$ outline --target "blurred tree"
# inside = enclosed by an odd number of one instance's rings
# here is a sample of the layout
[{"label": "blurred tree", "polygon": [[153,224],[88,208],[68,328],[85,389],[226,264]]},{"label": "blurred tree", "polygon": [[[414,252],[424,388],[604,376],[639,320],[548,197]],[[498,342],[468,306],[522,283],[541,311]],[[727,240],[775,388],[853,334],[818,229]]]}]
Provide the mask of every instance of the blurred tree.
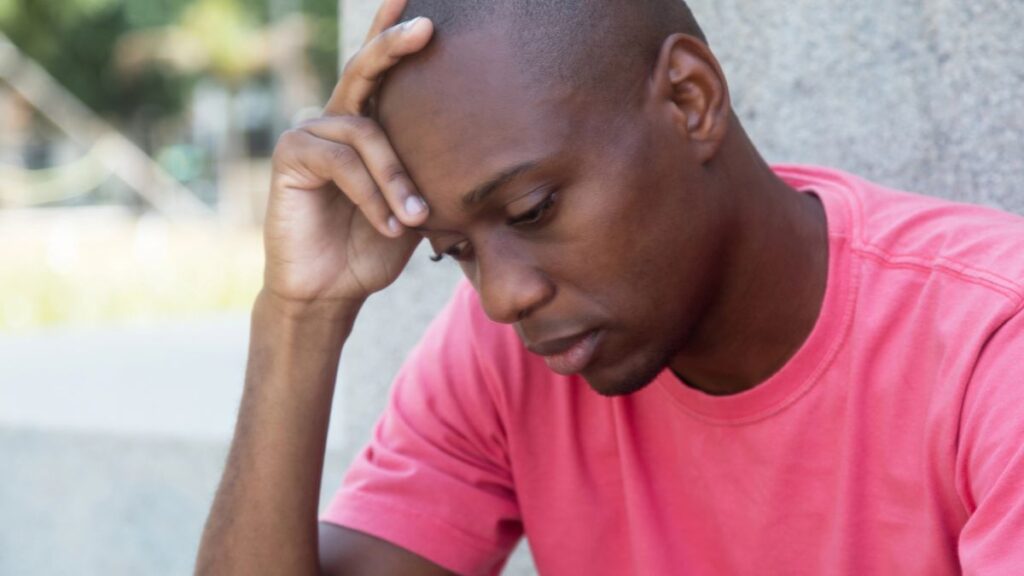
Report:
[{"label": "blurred tree", "polygon": [[333,88],[339,74],[338,57],[339,27],[338,0],[303,0],[303,10],[307,15],[312,25],[311,44],[309,48],[311,62],[324,90],[322,98],[325,102]]},{"label": "blurred tree", "polygon": [[227,84],[236,86],[246,78],[258,72],[263,66],[257,45],[262,40],[257,37],[262,22],[258,22],[250,11],[237,0],[198,0],[185,10],[179,24],[187,33],[198,40],[207,59],[208,72]]},{"label": "blurred tree", "polygon": [[[140,112],[159,116],[175,114],[180,111],[191,80],[161,68],[150,68],[130,77],[122,77],[112,65],[112,55],[119,36],[133,27],[126,4],[118,0],[0,0],[0,29],[28,55],[41,64],[73,93],[92,109],[114,120],[136,117]],[[132,5],[152,5],[162,10],[181,9],[188,4],[188,0],[131,0]]]},{"label": "blurred tree", "polygon": [[[114,65],[117,45],[126,34],[150,28],[179,26],[193,39],[200,38],[206,65],[199,72],[212,74],[223,82],[236,85],[254,72],[252,54],[247,50],[257,32],[268,24],[271,0],[0,0],[0,29],[26,54],[38,62],[87,105],[119,125],[150,122],[180,114],[197,73],[184,72],[165,61],[152,61],[128,74]],[[327,95],[337,75],[337,0],[296,0],[292,3],[305,14],[312,27],[312,39],[308,55]]]}]

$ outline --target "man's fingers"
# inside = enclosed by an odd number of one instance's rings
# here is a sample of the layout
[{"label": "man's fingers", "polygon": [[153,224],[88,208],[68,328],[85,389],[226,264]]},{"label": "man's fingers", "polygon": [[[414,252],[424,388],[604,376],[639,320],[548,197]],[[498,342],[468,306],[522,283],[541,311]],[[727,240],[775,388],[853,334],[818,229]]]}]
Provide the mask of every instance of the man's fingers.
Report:
[{"label": "man's fingers", "polygon": [[333,183],[365,216],[370,223],[382,234],[389,237],[397,237],[403,233],[402,225],[393,216],[392,211],[357,150],[346,144],[323,139],[304,129],[294,129],[281,136],[280,152],[276,153],[275,159],[282,174],[290,174],[298,183],[299,188],[309,189],[311,193],[329,183]]},{"label": "man's fingers", "polygon": [[363,48],[349,61],[325,108],[325,117],[307,123],[295,131],[308,134],[309,138],[296,137],[296,143],[288,154],[303,154],[311,170],[334,182],[351,201],[356,204],[375,228],[389,236],[400,236],[405,226],[416,226],[426,220],[428,208],[399,160],[383,130],[374,122],[364,117],[364,113],[384,74],[404,57],[422,50],[429,42],[433,32],[433,24],[426,18],[417,18],[398,26],[392,26],[400,17],[406,5],[406,0],[385,0],[376,15]]},{"label": "man's fingers", "polygon": [[378,187],[362,162],[357,151],[346,145],[329,142],[321,150],[320,161],[325,164],[325,169],[332,170],[331,178],[338,187],[380,233],[393,238],[402,234],[402,228],[393,215]]},{"label": "man's fingers", "polygon": [[378,10],[373,20],[363,44],[366,45],[374,38],[380,34],[387,28],[395,24],[399,19],[407,4],[407,0],[384,0]]},{"label": "man's fingers", "polygon": [[433,23],[424,18],[416,18],[400,25],[389,28],[369,41],[348,63],[325,109],[327,115],[361,115],[367,103],[375,92],[380,80],[387,71],[394,66],[404,57],[422,50],[429,42],[433,32]]},{"label": "man's fingers", "polygon": [[306,123],[303,128],[316,136],[328,141],[345,142],[356,151],[384,197],[391,211],[404,226],[414,227],[423,223],[426,219],[428,211],[427,206],[398,157],[385,133],[375,121],[366,118],[351,116],[327,117]]}]

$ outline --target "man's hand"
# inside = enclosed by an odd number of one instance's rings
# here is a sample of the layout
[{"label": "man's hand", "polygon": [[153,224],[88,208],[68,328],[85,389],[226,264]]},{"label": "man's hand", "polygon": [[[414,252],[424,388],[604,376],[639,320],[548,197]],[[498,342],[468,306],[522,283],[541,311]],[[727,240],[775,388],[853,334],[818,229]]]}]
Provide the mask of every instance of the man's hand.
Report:
[{"label": "man's hand", "polygon": [[[267,256],[265,286],[254,307],[247,375],[236,430],[224,473],[204,531],[197,560],[197,575],[321,574],[318,544],[317,509],[327,432],[340,354],[364,299],[395,281],[420,238],[406,228],[424,222],[427,210],[379,126],[364,114],[383,74],[403,57],[424,48],[434,30],[424,19],[406,27],[390,28],[404,8],[404,0],[385,0],[365,46],[347,67],[323,117],[286,133],[275,150],[272,188],[265,230]],[[327,532],[329,544],[323,568],[347,574],[437,574],[442,570],[398,547],[340,528]]]},{"label": "man's hand", "polygon": [[265,288],[273,295],[290,303],[362,303],[368,296],[390,285],[400,274],[421,237],[406,229],[423,223],[429,211],[379,125],[365,115],[382,76],[402,58],[422,49],[429,41],[434,30],[429,20],[417,19],[388,29],[404,9],[404,1],[386,2],[377,15],[364,48],[349,62],[322,116],[283,134],[274,153],[272,186],[265,228],[266,262]]}]

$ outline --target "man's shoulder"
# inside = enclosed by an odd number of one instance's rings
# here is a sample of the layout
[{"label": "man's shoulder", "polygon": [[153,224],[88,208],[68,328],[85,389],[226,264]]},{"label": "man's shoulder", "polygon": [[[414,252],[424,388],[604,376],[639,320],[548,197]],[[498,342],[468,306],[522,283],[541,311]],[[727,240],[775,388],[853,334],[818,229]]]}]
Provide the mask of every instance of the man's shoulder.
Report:
[{"label": "man's shoulder", "polygon": [[987,284],[1018,300],[1024,297],[1024,219],[1019,215],[989,207],[897,191],[877,186],[867,188],[860,198],[864,223],[861,236],[861,249],[896,265],[920,266],[945,272],[976,283]]},{"label": "man's shoulder", "polygon": [[[810,176],[827,184],[823,185],[824,193],[845,204],[849,213],[849,222],[845,233],[849,236],[852,248],[861,254],[890,266],[944,273],[977,283],[986,284],[1017,299],[1024,299],[1024,217],[999,209],[900,190],[839,171],[820,168],[809,168]],[[801,167],[787,167],[797,170]]]}]

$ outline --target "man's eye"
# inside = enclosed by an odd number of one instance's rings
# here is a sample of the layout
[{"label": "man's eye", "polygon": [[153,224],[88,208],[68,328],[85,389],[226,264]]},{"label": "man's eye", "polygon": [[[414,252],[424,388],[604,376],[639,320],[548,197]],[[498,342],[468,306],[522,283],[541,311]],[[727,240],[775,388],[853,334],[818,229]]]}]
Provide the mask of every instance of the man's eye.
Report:
[{"label": "man's eye", "polygon": [[539,204],[532,209],[525,213],[509,219],[508,225],[513,226],[527,226],[536,224],[543,220],[546,215],[554,205],[557,198],[557,193],[552,192]]},{"label": "man's eye", "polygon": [[[538,224],[543,221],[555,204],[557,197],[557,192],[551,192],[537,205],[526,213],[510,218],[507,222],[508,226],[527,227]],[[465,262],[472,259],[472,247],[468,240],[464,240],[430,257],[433,262],[441,262],[446,256],[460,262]]]},{"label": "man's eye", "polygon": [[441,253],[431,256],[431,260],[435,262],[440,262],[447,256],[459,261],[464,261],[469,259],[471,254],[471,247],[467,239],[442,251]]}]

